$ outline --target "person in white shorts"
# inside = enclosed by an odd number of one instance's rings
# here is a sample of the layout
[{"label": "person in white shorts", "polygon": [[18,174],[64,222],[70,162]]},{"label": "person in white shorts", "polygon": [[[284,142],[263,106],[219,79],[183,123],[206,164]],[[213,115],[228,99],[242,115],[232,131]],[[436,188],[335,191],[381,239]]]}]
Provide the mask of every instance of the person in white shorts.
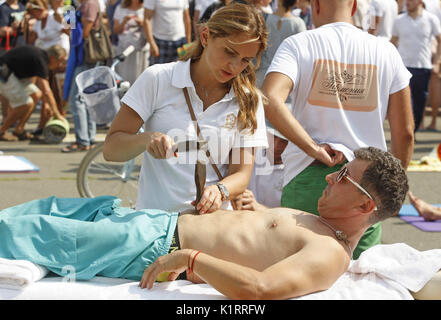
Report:
[{"label": "person in white shorts", "polygon": [[[53,50],[49,47],[48,52],[33,46],[22,46],[9,51],[0,58],[0,98],[3,104],[9,105],[8,112],[0,129],[0,141],[12,141],[32,139],[33,135],[25,131],[24,127],[34,109],[37,102],[43,98],[48,104],[54,116],[59,119],[64,119],[60,113],[56,104],[55,99],[47,79],[49,70],[55,70],[65,59],[65,53],[63,49],[59,50]],[[18,122],[11,136],[7,131],[16,121]],[[64,52],[63,56],[55,56],[60,52]]]},{"label": "person in white shorts", "polygon": [[[181,61],[150,66],[140,76],[122,99],[122,107],[116,116],[106,137],[103,152],[105,159],[112,161],[126,161],[143,153],[143,162],[140,175],[138,196],[136,209],[159,208],[172,211],[180,211],[191,208],[196,197],[195,176],[195,163],[197,159],[205,160],[205,151],[179,150],[174,154],[173,146],[186,141],[205,140],[212,159],[223,176],[220,180],[209,161],[206,166],[206,184],[196,209],[202,214],[212,212],[220,208],[228,208],[229,202],[245,191],[249,181],[254,161],[254,148],[267,147],[266,127],[262,99],[255,85],[254,67],[252,60],[259,57],[266,48],[266,31],[264,18],[254,7],[242,4],[232,4],[218,10],[201,30],[200,36]],[[186,101],[184,89],[188,91],[188,96],[201,132],[199,138]],[[136,134],[143,124],[146,130],[140,134]]]},{"label": "person in white shorts", "polygon": [[[281,202],[281,206],[318,213],[317,202],[327,185],[321,183],[325,175],[339,170],[344,162],[353,160],[353,151],[360,147],[373,146],[383,150],[387,150],[383,124],[387,116],[390,125],[392,153],[402,161],[404,167],[408,166],[413,150],[413,122],[409,88],[410,73],[406,69],[396,48],[386,39],[373,36],[352,25],[352,16],[356,9],[356,0],[313,0],[312,5],[312,18],[317,29],[303,32],[285,39],[280,46],[267,73],[262,89],[269,102],[265,107],[266,117],[275,128],[290,141],[281,157],[285,166],[284,185]],[[381,241],[381,225],[376,225],[365,233],[354,254],[355,259],[365,250]],[[285,107],[285,100],[290,93],[292,97],[292,113]]]},{"label": "person in white shorts", "polygon": [[[410,82],[413,112],[415,123],[415,130],[418,130],[423,120],[431,73],[439,74],[439,66],[438,62],[441,57],[441,26],[437,17],[431,13],[423,9],[423,0],[407,0],[406,3],[407,12],[403,13],[396,19],[393,29],[393,35],[391,42],[396,45],[405,65],[412,74],[412,78]],[[438,63],[432,64],[432,59],[431,42],[434,37],[438,42],[437,53],[433,59]]]},{"label": "person in white shorts", "polygon": [[398,15],[398,5],[396,0],[372,0],[370,5],[369,12],[371,19],[369,28],[368,32],[372,34],[377,36],[387,38],[385,39],[390,40],[392,36],[392,32],[393,24],[395,20]]}]

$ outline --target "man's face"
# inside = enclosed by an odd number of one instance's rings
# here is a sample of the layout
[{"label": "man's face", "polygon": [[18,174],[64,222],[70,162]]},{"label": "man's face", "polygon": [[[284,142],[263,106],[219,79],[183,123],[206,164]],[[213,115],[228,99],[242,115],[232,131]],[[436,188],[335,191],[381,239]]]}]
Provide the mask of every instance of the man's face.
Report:
[{"label": "man's face", "polygon": [[53,71],[59,69],[63,68],[65,66],[67,59],[67,55],[62,55],[61,57],[57,58],[53,56],[49,57],[49,62],[48,66],[49,70]]},{"label": "man's face", "polygon": [[345,165],[349,179],[343,177],[338,183],[337,178],[339,171],[326,176],[326,180],[328,184],[318,202],[318,210],[321,216],[329,216],[328,213],[332,213],[332,217],[336,217],[340,214],[347,213],[349,209],[356,208],[366,202],[367,196],[355,185],[348,180],[351,179],[360,185],[361,178],[369,163],[362,160],[355,159]]},{"label": "man's face", "polygon": [[422,0],[406,0],[406,8],[408,12],[413,12],[417,10],[420,5],[422,5]]}]

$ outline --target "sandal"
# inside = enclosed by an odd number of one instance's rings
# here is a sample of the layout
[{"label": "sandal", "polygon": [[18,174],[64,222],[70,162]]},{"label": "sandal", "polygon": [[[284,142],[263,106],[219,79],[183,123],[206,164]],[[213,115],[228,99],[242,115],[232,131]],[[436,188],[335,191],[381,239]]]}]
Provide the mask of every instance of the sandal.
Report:
[{"label": "sandal", "polygon": [[61,152],[66,153],[79,152],[83,151],[87,151],[89,150],[89,146],[84,146],[80,144],[76,143],[72,143],[72,144],[65,147],[61,149]]},{"label": "sandal", "polygon": [[34,137],[34,135],[26,131],[24,131],[20,133],[14,132],[12,132],[13,135],[17,137],[19,141],[30,140],[32,140]]},{"label": "sandal", "polygon": [[9,141],[7,142],[17,141],[19,140],[18,137],[7,132],[2,133],[4,134],[0,134],[0,141]]}]

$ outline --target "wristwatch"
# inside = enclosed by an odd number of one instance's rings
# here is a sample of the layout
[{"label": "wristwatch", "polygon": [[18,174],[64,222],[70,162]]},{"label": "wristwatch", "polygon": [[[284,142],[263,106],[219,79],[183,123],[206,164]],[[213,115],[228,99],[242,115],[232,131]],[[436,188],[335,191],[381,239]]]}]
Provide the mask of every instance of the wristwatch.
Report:
[{"label": "wristwatch", "polygon": [[226,187],[221,183],[217,183],[216,185],[218,188],[220,192],[222,197],[222,201],[228,200],[229,196],[229,193]]}]

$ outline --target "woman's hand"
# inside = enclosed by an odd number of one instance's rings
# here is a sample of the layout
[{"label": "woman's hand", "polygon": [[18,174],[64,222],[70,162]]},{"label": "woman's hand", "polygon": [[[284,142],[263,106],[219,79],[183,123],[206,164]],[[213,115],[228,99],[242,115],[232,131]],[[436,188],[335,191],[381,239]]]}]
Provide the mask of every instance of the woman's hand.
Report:
[{"label": "woman's hand", "polygon": [[159,257],[156,261],[146,268],[144,272],[141,280],[139,285],[143,290],[144,288],[151,289],[155,281],[160,274],[164,272],[170,272],[168,277],[168,281],[174,281],[178,277],[180,273],[184,272],[188,267],[188,263],[189,257],[193,251],[189,249],[185,249],[181,250],[178,250],[170,254],[163,256]]},{"label": "woman's hand", "polygon": [[154,57],[159,57],[159,53],[160,55],[159,49],[156,43],[157,42],[154,42],[150,43],[150,55]]},{"label": "woman's hand", "polygon": [[177,157],[177,153],[173,153],[172,147],[174,143],[173,139],[169,136],[159,132],[154,132],[150,134],[147,144],[146,149],[155,159],[167,159],[173,156]]},{"label": "woman's hand", "polygon": [[199,212],[200,214],[204,214],[211,213],[221,208],[222,202],[222,197],[221,193],[219,189],[216,185],[210,185],[204,189],[202,196],[196,208]]}]

